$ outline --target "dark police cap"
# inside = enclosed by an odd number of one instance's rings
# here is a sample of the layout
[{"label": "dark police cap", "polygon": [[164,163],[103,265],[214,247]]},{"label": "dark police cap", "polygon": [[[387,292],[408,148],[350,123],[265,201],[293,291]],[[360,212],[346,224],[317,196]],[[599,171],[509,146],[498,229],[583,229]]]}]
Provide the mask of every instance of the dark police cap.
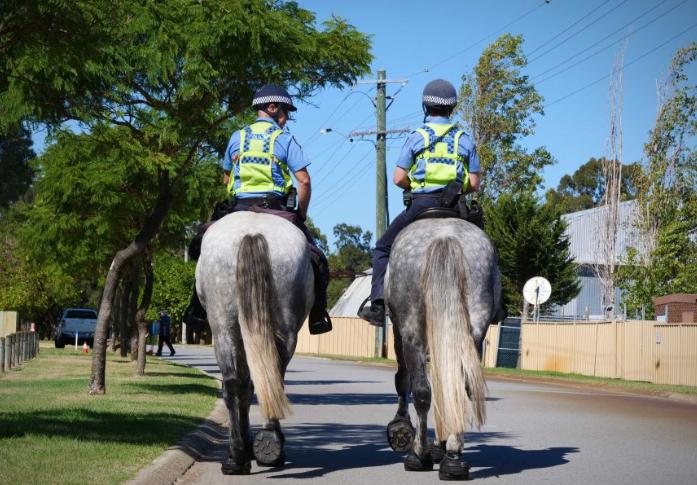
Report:
[{"label": "dark police cap", "polygon": [[293,104],[292,98],[286,90],[286,89],[280,86],[272,84],[268,84],[257,90],[254,96],[252,104],[254,108],[262,107],[271,103],[281,104],[286,105],[288,111],[296,111],[297,109]]},{"label": "dark police cap", "polygon": [[424,88],[422,101],[425,106],[436,106],[451,107],[457,105],[457,94],[455,88],[450,82],[442,79],[437,79],[429,82]]}]

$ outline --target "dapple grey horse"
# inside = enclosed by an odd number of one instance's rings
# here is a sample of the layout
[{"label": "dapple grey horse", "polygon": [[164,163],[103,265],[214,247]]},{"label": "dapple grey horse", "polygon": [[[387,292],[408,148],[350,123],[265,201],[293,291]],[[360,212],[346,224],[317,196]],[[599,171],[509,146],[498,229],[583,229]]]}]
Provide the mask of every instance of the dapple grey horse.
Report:
[{"label": "dapple grey horse", "polygon": [[[230,456],[222,465],[223,474],[250,474],[252,454],[260,466],[280,466],[286,461],[283,449],[284,440],[279,421],[289,413],[289,404],[284,391],[284,374],[295,349],[298,330],[308,315],[314,299],[313,274],[307,242],[302,232],[291,223],[277,216],[250,212],[236,212],[222,218],[210,227],[203,238],[201,253],[196,270],[197,291],[202,304],[206,310],[213,334],[216,357],[223,376],[223,396],[230,414],[229,445]],[[267,422],[252,440],[250,433],[249,410],[254,390],[257,396],[261,412]]]},{"label": "dapple grey horse", "polygon": [[[395,382],[399,403],[395,418],[388,426],[388,438],[393,450],[404,452],[411,450],[405,461],[405,469],[412,471],[432,470],[434,461],[440,461],[439,477],[444,480],[467,479],[469,466],[462,458],[463,435],[470,427],[481,427],[485,418],[485,385],[480,365],[483,338],[490,323],[502,318],[500,295],[501,282],[494,247],[484,232],[469,222],[455,218],[418,220],[400,232],[392,248],[388,270],[385,295],[393,326],[398,366]],[[432,401],[434,405],[436,443],[429,446],[427,442],[427,415]],[[418,416],[415,434],[408,415],[408,401],[410,393]],[[427,374],[427,358],[430,354],[430,386]]]}]

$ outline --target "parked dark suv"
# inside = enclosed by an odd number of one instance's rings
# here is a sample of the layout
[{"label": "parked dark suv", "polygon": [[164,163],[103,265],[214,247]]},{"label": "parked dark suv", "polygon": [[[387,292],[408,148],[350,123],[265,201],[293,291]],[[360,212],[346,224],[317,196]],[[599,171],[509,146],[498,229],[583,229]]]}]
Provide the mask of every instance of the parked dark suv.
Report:
[{"label": "parked dark suv", "polygon": [[69,345],[74,344],[77,336],[77,342],[79,346],[85,342],[92,348],[97,319],[97,313],[94,309],[74,308],[68,308],[63,311],[56,331],[55,344],[55,348],[62,348],[67,344]]}]

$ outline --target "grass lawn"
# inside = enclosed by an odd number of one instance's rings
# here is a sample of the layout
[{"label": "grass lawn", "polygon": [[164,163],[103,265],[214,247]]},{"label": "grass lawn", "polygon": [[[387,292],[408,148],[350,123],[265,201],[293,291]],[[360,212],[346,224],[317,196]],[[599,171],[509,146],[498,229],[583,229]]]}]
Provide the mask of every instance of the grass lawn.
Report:
[{"label": "grass lawn", "polygon": [[605,378],[563,373],[550,371],[536,371],[506,368],[485,368],[485,376],[497,377],[495,376],[518,378],[534,378],[543,379],[549,381],[555,381],[621,389],[659,395],[663,395],[671,393],[679,393],[697,396],[697,387],[675,385],[657,384],[639,381],[630,381],[621,379]]},{"label": "grass lawn", "polygon": [[145,377],[134,377],[135,363],[108,353],[106,384],[107,394],[100,396],[89,396],[87,392],[91,358],[73,350],[42,347],[38,358],[25,363],[24,368],[0,375],[0,484],[41,483],[120,483],[128,479],[195,427],[211,412],[217,395],[218,383],[197,370],[148,357]]}]

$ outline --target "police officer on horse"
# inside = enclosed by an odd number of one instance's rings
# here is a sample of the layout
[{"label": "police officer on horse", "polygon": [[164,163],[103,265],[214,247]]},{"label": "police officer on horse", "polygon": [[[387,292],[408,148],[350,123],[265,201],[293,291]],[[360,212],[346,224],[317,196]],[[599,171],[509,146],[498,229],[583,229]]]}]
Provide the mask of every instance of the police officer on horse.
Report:
[{"label": "police officer on horse", "polygon": [[450,120],[457,101],[456,90],[450,82],[440,79],[428,83],[423,90],[422,105],[425,116],[425,124],[410,135],[406,141],[399,156],[393,178],[394,183],[405,190],[409,201],[407,209],[397,216],[377,243],[372,260],[372,283],[370,299],[372,305],[361,308],[359,316],[375,326],[382,326],[385,320],[384,281],[392,245],[400,231],[416,219],[417,215],[427,209],[435,207],[454,207],[461,195],[479,189],[479,162],[474,143],[471,137]]},{"label": "police officer on horse", "polygon": [[[291,97],[283,87],[269,84],[256,91],[251,105],[257,112],[257,121],[232,134],[223,157],[224,181],[231,199],[221,212],[212,216],[214,220],[229,213],[242,210],[271,213],[289,220],[302,230],[308,240],[315,281],[315,301],[309,315],[309,329],[312,335],[331,331],[331,321],[326,310],[329,274],[327,259],[316,245],[313,237],[305,224],[311,196],[311,179],[307,169],[310,164],[297,141],[284,127],[290,118],[290,113],[296,110]],[[196,260],[205,227],[189,247],[192,258]],[[195,294],[192,306],[195,320],[200,319],[203,309]],[[294,187],[291,174],[295,177],[298,187]]]}]

